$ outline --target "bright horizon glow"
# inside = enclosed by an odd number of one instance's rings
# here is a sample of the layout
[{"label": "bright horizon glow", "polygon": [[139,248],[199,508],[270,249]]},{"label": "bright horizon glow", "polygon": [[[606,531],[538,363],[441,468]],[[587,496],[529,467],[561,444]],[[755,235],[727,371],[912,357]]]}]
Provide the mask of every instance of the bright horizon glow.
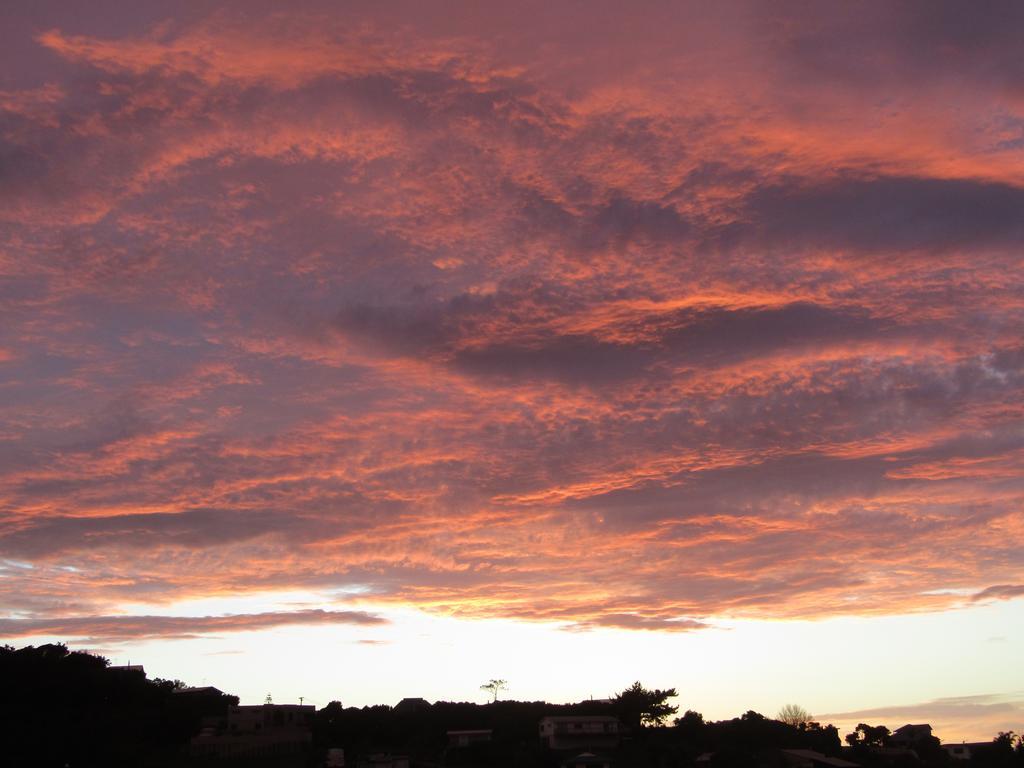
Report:
[{"label": "bright horizon glow", "polygon": [[[988,740],[1000,730],[1012,729],[1024,712],[1024,678],[1015,672],[1016,650],[1024,639],[1024,616],[1019,602],[1005,602],[938,613],[875,617],[843,617],[810,621],[719,620],[715,628],[683,634],[600,629],[577,633],[555,625],[494,620],[458,620],[406,610],[379,609],[393,623],[376,629],[295,627],[201,639],[134,643],[131,648],[95,649],[114,663],[143,663],[150,677],[181,679],[192,685],[213,685],[240,696],[243,704],[261,704],[268,692],[280,703],[304,700],[320,707],[337,698],[346,706],[393,705],[402,698],[418,696],[431,700],[487,702],[478,685],[495,676],[511,681],[504,698],[562,703],[610,697],[638,679],[650,687],[677,687],[679,714],[692,708],[711,720],[729,719],[751,709],[771,718],[784,703],[798,702],[823,722],[835,724],[843,736],[864,720],[894,728],[914,719],[930,721],[939,737],[948,742]],[[254,608],[251,598],[192,601],[153,612],[159,615],[209,615],[219,609]],[[291,594],[261,607],[276,611],[289,603],[316,604],[316,595]],[[965,699],[992,696],[980,702],[962,701],[954,712],[941,699]],[[879,716],[841,716],[864,710],[880,710]]]}]

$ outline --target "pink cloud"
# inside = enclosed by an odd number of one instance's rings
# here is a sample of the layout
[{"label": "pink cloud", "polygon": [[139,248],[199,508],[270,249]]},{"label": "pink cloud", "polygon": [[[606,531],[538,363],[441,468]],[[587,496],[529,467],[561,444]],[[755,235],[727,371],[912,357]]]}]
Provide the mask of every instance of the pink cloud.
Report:
[{"label": "pink cloud", "polygon": [[[592,33],[541,7],[546,25],[468,10],[443,30],[414,11],[401,27],[384,11],[343,22],[321,14],[212,16],[107,34],[48,24],[32,45],[64,74],[0,91],[3,309],[11,319],[0,331],[0,554],[16,563],[2,572],[19,596],[0,606],[36,622],[78,600],[100,617],[124,600],[155,601],[276,587],[370,586],[372,599],[450,613],[665,631],[699,629],[719,615],[783,617],[935,610],[959,604],[964,590],[1011,599],[1020,580],[1022,387],[1022,185],[1019,47],[995,25],[980,47],[941,11],[922,29],[891,8],[869,21],[844,10],[805,21],[738,4],[734,22],[681,9],[667,22]],[[959,52],[955,72],[936,60],[935,50]],[[163,634],[221,631],[213,620]],[[884,93],[863,75],[885,65]],[[605,32],[621,42],[610,62]]]}]

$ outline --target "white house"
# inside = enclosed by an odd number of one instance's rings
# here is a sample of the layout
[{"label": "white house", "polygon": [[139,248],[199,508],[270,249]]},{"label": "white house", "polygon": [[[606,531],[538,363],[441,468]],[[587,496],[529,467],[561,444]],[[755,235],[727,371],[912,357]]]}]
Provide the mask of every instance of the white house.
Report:
[{"label": "white house", "polygon": [[617,717],[592,715],[590,716],[547,716],[541,719],[539,726],[540,739],[549,748],[559,750],[563,749],[570,750],[612,749],[618,746],[620,740],[621,724]]},{"label": "white house", "polygon": [[190,753],[192,757],[238,758],[257,758],[282,755],[302,755],[310,749],[312,744],[312,724],[316,707],[309,705],[266,704],[251,706],[229,706],[225,727],[206,727],[190,741]]},{"label": "white house", "polygon": [[448,739],[448,743],[450,747],[466,747],[475,744],[492,742],[493,729],[476,729],[474,730],[450,730],[446,732]]},{"label": "white house", "polygon": [[941,747],[955,760],[962,760],[967,761],[972,759],[974,752],[980,748],[991,747],[993,742],[974,742],[972,743],[962,742],[958,743],[942,744]]}]

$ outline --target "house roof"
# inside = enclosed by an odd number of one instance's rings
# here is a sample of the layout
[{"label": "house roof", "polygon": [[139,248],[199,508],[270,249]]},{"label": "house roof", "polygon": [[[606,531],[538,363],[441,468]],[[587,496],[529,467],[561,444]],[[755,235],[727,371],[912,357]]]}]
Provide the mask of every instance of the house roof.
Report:
[{"label": "house roof", "polygon": [[542,721],[545,720],[556,722],[568,723],[575,722],[618,722],[618,717],[604,715],[582,716],[572,716],[550,715],[542,717]]},{"label": "house roof", "polygon": [[427,709],[431,707],[431,703],[426,699],[419,697],[409,697],[401,699],[395,706],[395,709],[401,711],[417,711]]}]

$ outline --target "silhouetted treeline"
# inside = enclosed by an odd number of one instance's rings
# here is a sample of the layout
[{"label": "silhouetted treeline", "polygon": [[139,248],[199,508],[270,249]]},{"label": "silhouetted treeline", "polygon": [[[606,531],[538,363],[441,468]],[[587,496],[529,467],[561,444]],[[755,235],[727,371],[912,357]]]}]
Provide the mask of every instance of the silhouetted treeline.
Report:
[{"label": "silhouetted treeline", "polygon": [[[790,768],[796,763],[784,750],[804,750],[869,768],[1024,768],[1024,743],[1013,734],[1000,734],[991,743],[970,745],[970,759],[955,761],[929,732],[908,745],[885,727],[862,724],[842,743],[836,727],[814,723],[787,724],[752,711],[731,720],[707,723],[698,712],[688,711],[669,725],[643,725],[663,722],[676,710],[666,703],[675,690],[648,690],[636,683],[614,699],[559,706],[542,702],[500,701],[483,705],[410,699],[398,706],[346,707],[335,701],[317,711],[312,723],[312,746],[298,757],[259,763],[244,759],[190,757],[188,746],[201,727],[223,726],[230,706],[239,699],[212,689],[186,689],[180,681],[148,680],[140,670],[110,667],[103,657],[70,651],[62,644],[19,649],[0,647],[0,720],[5,738],[0,750],[0,766],[42,768],[169,768],[188,765],[263,765],[307,767],[322,766],[328,748],[343,748],[349,768],[359,768],[361,757],[377,753],[408,756],[411,768],[440,766],[512,768],[555,768],[574,755],[548,748],[539,738],[538,723],[548,716],[614,717],[624,724],[614,747],[603,750],[615,768],[643,767],[660,768]],[[489,741],[459,747],[452,744],[448,731],[490,731]]]},{"label": "silhouetted treeline", "polygon": [[70,651],[62,644],[22,648],[0,647],[0,718],[5,736],[0,745],[0,762],[4,765],[49,768],[162,766],[172,764],[206,715],[223,713],[230,704],[238,704],[238,697],[213,694],[183,695],[174,691],[183,685],[177,681],[147,680],[143,672],[113,668],[100,656]]},{"label": "silhouetted treeline", "polygon": [[[344,708],[336,701],[317,711],[314,741],[321,748],[342,747],[349,756],[381,751],[396,752],[425,760],[445,759],[446,764],[503,765],[539,766],[548,764],[546,750],[542,749],[538,737],[538,722],[546,715],[614,715],[611,704],[596,701],[569,705],[556,705],[543,702],[500,701],[489,704],[439,702],[425,707],[407,710],[383,705],[359,708]],[[447,730],[493,730],[492,743],[461,749],[447,749]]]},{"label": "silhouetted treeline", "polygon": [[838,730],[832,725],[823,726],[813,722],[797,726],[789,725],[752,711],[730,720],[705,723],[699,713],[689,711],[677,719],[675,729],[676,741],[689,747],[691,753],[712,753],[714,764],[741,764],[744,759],[754,757],[767,750],[800,749],[812,750],[828,756],[839,756],[841,746]]},{"label": "silhouetted treeline", "polygon": [[1024,768],[1024,735],[1017,735],[1012,732],[1001,733],[989,744],[975,747],[972,757],[972,763],[983,768]]},{"label": "silhouetted treeline", "polygon": [[[320,747],[342,746],[348,755],[379,751],[393,751],[420,757],[447,755],[447,763],[456,765],[466,752],[473,752],[473,763],[500,766],[537,766],[556,765],[566,757],[542,748],[538,740],[538,723],[542,717],[552,715],[625,715],[614,703],[589,702],[567,705],[554,705],[542,702],[506,701],[483,705],[439,702],[427,708],[406,712],[387,706],[344,708],[335,701],[317,712],[316,740]],[[690,765],[704,752],[728,752],[737,759],[753,761],[767,749],[811,749],[827,755],[838,755],[841,747],[838,731],[832,726],[793,727],[751,712],[733,720],[705,723],[700,714],[688,711],[674,727],[633,728],[616,751],[623,765]],[[446,749],[446,730],[493,729],[492,743],[469,750]]]}]

